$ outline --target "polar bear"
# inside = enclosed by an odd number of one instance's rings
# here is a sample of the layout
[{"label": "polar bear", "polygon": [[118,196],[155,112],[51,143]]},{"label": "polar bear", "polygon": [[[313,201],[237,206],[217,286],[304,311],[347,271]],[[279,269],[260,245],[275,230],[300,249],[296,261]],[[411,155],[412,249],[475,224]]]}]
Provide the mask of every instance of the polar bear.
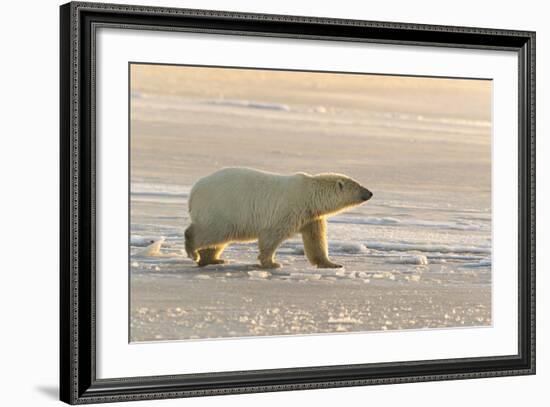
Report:
[{"label": "polar bear", "polygon": [[275,250],[285,240],[296,234],[301,232],[305,253],[310,263],[320,268],[337,268],[342,266],[334,263],[329,259],[326,233],[326,218],[369,200],[373,194],[354,180],[344,175],[331,173],[312,175],[300,172],[289,176],[247,168],[224,168],[197,181],[191,190],[189,200],[189,209],[191,224],[185,231],[185,246],[188,256],[201,266],[224,263],[220,256],[225,247],[232,242],[259,241],[259,260],[263,268],[277,268],[281,265],[274,260]]}]

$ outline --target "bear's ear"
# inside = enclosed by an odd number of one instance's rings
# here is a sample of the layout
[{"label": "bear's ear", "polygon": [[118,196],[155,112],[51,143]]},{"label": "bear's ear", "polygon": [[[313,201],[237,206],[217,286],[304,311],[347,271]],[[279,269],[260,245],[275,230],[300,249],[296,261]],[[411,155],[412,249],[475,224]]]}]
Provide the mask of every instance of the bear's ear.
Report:
[{"label": "bear's ear", "polygon": [[340,191],[343,191],[344,187],[344,184],[342,180],[338,180],[337,183],[338,187]]}]

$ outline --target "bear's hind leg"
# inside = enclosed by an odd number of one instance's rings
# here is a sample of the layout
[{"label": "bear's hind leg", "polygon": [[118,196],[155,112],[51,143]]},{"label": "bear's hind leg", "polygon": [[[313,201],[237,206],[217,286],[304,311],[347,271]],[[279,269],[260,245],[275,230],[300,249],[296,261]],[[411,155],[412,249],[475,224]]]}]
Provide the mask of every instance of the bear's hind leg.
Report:
[{"label": "bear's hind leg", "polygon": [[260,261],[262,267],[272,269],[281,267],[281,264],[274,261],[275,252],[278,247],[288,236],[283,236],[275,231],[267,231],[262,233],[259,237],[258,241],[259,247],[259,254],[258,258]]},{"label": "bear's hind leg", "polygon": [[204,266],[208,264],[221,264],[225,262],[219,258],[226,245],[225,242],[220,241],[219,235],[211,232],[205,233],[203,228],[192,223],[185,231],[185,249],[188,255],[191,259],[199,264],[199,266]]},{"label": "bear's hind leg", "polygon": [[198,267],[203,267],[207,265],[216,264],[224,264],[225,260],[219,258],[225,247],[225,245],[221,245],[215,247],[203,249],[199,250],[199,254],[200,258],[198,262]]},{"label": "bear's hind leg", "polygon": [[304,245],[304,249],[306,256],[311,264],[315,265],[319,268],[340,268],[342,265],[334,263],[328,258],[328,247],[326,233],[326,220],[321,218],[305,225],[301,230],[302,238]]},{"label": "bear's hind leg", "polygon": [[195,227],[192,223],[185,231],[184,235],[185,237],[185,249],[188,256],[190,258],[194,261],[197,262],[199,261],[199,255],[198,250],[195,249],[195,235],[194,231]]}]

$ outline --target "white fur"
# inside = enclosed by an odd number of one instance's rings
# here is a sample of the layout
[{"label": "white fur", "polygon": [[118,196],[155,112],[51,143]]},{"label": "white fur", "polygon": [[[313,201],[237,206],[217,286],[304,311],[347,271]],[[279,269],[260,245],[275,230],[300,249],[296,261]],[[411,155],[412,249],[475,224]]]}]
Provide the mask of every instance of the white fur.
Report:
[{"label": "white fur", "polygon": [[260,261],[264,251],[266,263],[272,262],[273,253],[282,241],[301,231],[303,227],[309,223],[363,202],[359,195],[365,189],[348,177],[338,174],[322,174],[314,176],[303,173],[291,175],[283,175],[246,168],[225,168],[199,180],[192,188],[189,201],[189,208],[192,225],[186,234],[189,255],[197,261],[197,256],[192,253],[199,249],[219,247],[221,251],[225,245],[230,242],[260,240]]}]

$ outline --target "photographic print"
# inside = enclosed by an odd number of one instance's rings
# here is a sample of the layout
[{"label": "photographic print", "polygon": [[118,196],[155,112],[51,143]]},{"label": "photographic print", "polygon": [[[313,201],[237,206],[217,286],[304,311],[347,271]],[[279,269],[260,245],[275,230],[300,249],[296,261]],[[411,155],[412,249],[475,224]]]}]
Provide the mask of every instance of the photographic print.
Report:
[{"label": "photographic print", "polygon": [[431,25],[192,9],[73,2],[60,6],[60,399],[71,404],[111,402],[511,376],[535,374],[535,187],[535,32],[462,26]]},{"label": "photographic print", "polygon": [[491,325],[491,193],[492,81],[486,79],[372,75],[364,73],[321,72],[129,63],[130,220],[129,240],[130,342],[137,342],[419,329],[480,327]]},{"label": "photographic print", "polygon": [[60,399],[71,404],[142,400],[525,375],[535,374],[535,75],[535,32],[462,26],[433,25],[155,7],[73,2],[60,7]]}]

